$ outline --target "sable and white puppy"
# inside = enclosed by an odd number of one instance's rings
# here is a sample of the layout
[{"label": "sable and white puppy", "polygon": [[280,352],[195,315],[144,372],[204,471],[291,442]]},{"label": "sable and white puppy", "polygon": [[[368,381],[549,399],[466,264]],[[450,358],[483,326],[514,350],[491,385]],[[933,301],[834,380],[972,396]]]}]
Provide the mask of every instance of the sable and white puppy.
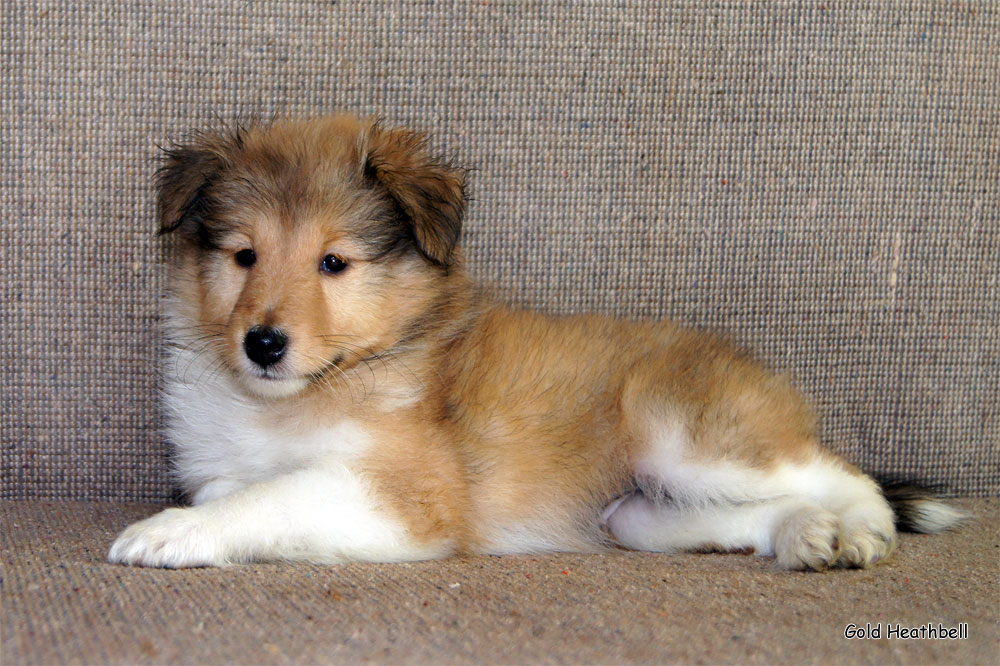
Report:
[{"label": "sable and white puppy", "polygon": [[475,289],[463,271],[458,243],[463,216],[465,172],[431,158],[421,135],[341,114],[316,120],[256,123],[230,131],[200,133],[168,151],[158,182],[162,230],[180,235],[167,310],[168,352],[164,401],[177,478],[194,506],[170,509],[127,528],[110,548],[111,562],[180,568],[275,559],[318,562],[415,560],[456,554],[599,550],[613,544],[642,550],[752,549],[788,568],[866,567],[888,556],[897,544],[895,518],[918,530],[937,531],[958,522],[962,513],[926,495],[902,496],[897,516],[875,481],[819,445],[810,408],[789,382],[716,338],[667,322],[641,323],[586,316],[550,317],[497,305]]}]

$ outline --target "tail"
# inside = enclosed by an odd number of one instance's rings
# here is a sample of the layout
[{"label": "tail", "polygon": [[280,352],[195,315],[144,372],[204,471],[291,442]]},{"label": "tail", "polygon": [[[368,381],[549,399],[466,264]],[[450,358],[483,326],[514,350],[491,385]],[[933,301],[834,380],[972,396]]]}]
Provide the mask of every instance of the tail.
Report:
[{"label": "tail", "polygon": [[894,512],[897,529],[903,531],[925,533],[939,533],[953,528],[973,518],[971,514],[939,498],[932,490],[925,487],[908,483],[892,482],[881,482],[881,487]]}]

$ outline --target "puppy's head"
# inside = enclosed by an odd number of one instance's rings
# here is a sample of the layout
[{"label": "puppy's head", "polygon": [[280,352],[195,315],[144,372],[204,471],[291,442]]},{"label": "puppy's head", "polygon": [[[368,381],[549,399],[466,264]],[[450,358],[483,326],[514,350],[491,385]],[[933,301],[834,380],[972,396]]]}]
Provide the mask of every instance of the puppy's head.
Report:
[{"label": "puppy's head", "polygon": [[167,151],[158,179],[161,232],[179,234],[182,243],[173,287],[183,315],[197,327],[191,338],[209,342],[199,347],[219,356],[221,362],[251,393],[274,397],[289,396],[332,373],[345,370],[419,334],[458,261],[457,246],[465,204],[465,172],[432,159],[421,136],[405,129],[388,129],[377,121],[345,115],[313,120],[252,123],[231,131],[199,133]]}]

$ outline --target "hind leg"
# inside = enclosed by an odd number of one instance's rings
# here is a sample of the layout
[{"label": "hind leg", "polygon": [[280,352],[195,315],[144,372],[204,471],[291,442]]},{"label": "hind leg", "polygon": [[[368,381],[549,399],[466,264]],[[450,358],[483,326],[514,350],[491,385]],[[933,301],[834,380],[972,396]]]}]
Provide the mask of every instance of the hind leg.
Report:
[{"label": "hind leg", "polygon": [[756,498],[745,496],[742,501],[715,499],[700,503],[678,503],[637,494],[623,502],[607,520],[609,529],[622,545],[634,549],[667,552],[704,549],[719,550],[753,549],[758,555],[775,557],[781,567],[793,569],[824,569],[831,566],[868,567],[891,554],[896,544],[896,533],[891,509],[875,487],[865,488],[869,484],[846,481],[845,487],[857,486],[847,493],[827,493],[780,485],[785,474],[809,476],[806,470],[785,470],[771,479],[760,479],[766,491]]},{"label": "hind leg", "polygon": [[840,555],[839,535],[841,527],[836,516],[814,503],[792,497],[738,504],[712,504],[701,506],[686,506],[653,501],[640,494],[630,497],[608,518],[608,527],[622,545],[634,549],[666,552],[709,549],[723,551],[752,549],[757,555],[768,556],[774,555],[781,566],[791,569],[824,569],[834,564]]},{"label": "hind leg", "polygon": [[693,336],[672,344],[671,355],[651,361],[636,373],[622,395],[623,418],[635,444],[629,456],[635,481],[644,494],[622,505],[609,520],[610,529],[622,543],[645,549],[666,551],[697,548],[753,548],[760,554],[773,554],[781,565],[792,568],[867,567],[889,555],[895,547],[896,537],[893,512],[875,482],[818,444],[810,410],[788,380],[769,372],[720,343]]},{"label": "hind leg", "polygon": [[621,404],[623,423],[633,445],[628,456],[645,504],[636,499],[609,523],[620,540],[658,551],[719,546],[756,549],[760,553],[774,554],[780,564],[793,568],[823,568],[832,564],[864,568],[889,555],[896,544],[893,512],[875,482],[818,444],[811,409],[788,379],[770,372],[721,340],[692,331],[665,328],[663,353],[644,358],[634,369],[623,391]]},{"label": "hind leg", "polygon": [[645,493],[628,498],[607,520],[610,530],[623,545],[644,550],[669,551],[710,548],[733,549],[753,548],[760,555],[774,555],[779,564],[787,568],[823,569],[829,566],[867,567],[889,555],[895,547],[896,535],[892,511],[875,482],[814,444],[805,459],[777,459],[765,467],[708,455],[699,450],[683,426],[676,424],[663,430],[634,464],[637,481]]}]

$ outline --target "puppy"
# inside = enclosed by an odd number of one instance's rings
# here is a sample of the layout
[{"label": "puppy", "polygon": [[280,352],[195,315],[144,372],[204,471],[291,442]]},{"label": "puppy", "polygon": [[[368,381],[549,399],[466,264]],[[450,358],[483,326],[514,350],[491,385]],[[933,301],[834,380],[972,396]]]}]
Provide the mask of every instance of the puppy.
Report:
[{"label": "puppy", "polygon": [[466,172],[432,158],[421,135],[348,114],[311,120],[258,122],[229,131],[200,133],[167,151],[158,179],[161,232],[179,236],[166,315],[168,346],[164,403],[177,480],[194,506],[169,509],[126,528],[110,549],[111,562],[158,567],[214,566],[267,559],[318,562],[423,560],[463,553],[490,554],[601,550],[612,546],[666,552],[699,549],[754,551],[786,568],[867,567],[889,556],[897,544],[896,518],[921,531],[943,530],[963,518],[959,511],[927,495],[902,494],[897,516],[876,482],[819,444],[811,410],[790,383],[716,337],[664,322],[630,322],[590,316],[550,317],[497,305],[467,279],[458,245],[465,203]]}]

